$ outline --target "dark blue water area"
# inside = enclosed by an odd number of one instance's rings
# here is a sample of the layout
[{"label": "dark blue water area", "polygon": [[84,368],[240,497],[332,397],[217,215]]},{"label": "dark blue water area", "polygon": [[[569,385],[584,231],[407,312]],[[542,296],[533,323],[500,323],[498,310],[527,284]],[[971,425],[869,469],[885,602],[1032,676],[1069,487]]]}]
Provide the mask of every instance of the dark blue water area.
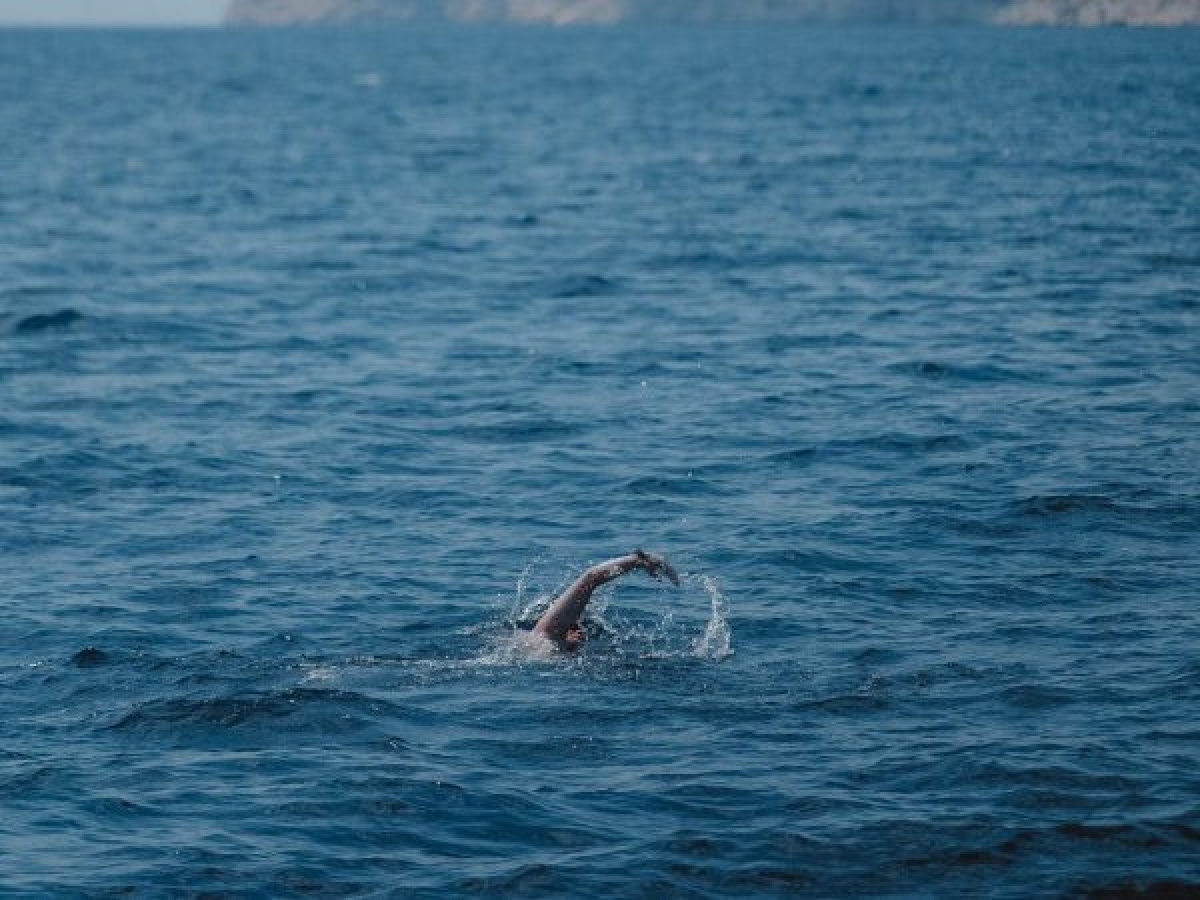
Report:
[{"label": "dark blue water area", "polygon": [[[1200,883],[1200,51],[1195,31],[898,29],[793,30],[0,32],[0,895],[7,897],[347,897],[1196,896]],[[513,635],[584,565],[640,546],[667,553],[685,575],[680,589],[633,575],[606,588],[591,611],[592,638],[576,657],[522,655]]]}]

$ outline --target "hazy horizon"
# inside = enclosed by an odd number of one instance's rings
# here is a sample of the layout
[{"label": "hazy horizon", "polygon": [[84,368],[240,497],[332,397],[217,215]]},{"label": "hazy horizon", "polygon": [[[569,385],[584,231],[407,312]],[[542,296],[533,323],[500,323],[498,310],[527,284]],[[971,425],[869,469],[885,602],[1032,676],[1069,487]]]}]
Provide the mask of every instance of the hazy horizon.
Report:
[{"label": "hazy horizon", "polygon": [[[118,4],[102,4],[92,0],[0,0],[0,27],[25,26],[216,26],[221,24],[233,0],[123,0]],[[1068,0],[1012,0],[1013,8],[1000,19],[1009,24],[1071,24],[1086,25],[1109,24],[1195,24],[1195,19],[1177,9],[1158,10],[1149,17],[1125,18],[1120,5],[1102,4],[1076,16]],[[265,18],[252,17],[244,20],[258,24],[278,24],[287,22],[273,13]],[[1186,7],[1189,0],[1180,0]]]},{"label": "hazy horizon", "polygon": [[99,4],[92,0],[0,0],[0,26],[27,25],[214,25],[219,24],[229,0],[124,0],[119,4]]}]

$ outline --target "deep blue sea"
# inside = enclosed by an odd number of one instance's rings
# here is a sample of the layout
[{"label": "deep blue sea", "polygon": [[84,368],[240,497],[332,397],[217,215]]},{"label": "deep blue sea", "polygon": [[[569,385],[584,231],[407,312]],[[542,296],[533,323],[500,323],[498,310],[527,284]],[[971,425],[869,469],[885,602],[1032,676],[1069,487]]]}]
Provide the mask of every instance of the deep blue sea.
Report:
[{"label": "deep blue sea", "polygon": [[[580,30],[0,31],[0,897],[598,897],[1200,897],[1200,43],[1194,30],[648,29]],[[529,659],[513,638],[581,567],[639,547],[667,554],[685,575],[680,589],[631,574],[596,598],[586,648],[572,657]]]}]

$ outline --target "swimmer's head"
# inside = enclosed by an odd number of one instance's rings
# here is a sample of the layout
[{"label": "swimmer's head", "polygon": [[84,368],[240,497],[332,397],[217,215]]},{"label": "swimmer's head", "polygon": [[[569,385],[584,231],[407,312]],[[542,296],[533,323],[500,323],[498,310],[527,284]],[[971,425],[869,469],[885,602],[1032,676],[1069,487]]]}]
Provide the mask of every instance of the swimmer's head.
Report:
[{"label": "swimmer's head", "polygon": [[563,642],[566,648],[570,650],[576,650],[586,639],[586,635],[581,625],[577,623],[569,625],[563,637]]}]

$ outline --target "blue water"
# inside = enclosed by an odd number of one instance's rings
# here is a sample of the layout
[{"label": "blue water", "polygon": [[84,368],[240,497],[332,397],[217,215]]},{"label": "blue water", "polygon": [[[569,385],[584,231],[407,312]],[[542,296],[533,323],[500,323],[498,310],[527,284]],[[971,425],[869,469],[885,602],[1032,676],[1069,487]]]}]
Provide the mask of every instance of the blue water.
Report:
[{"label": "blue water", "polygon": [[[7,897],[922,897],[1197,896],[1200,876],[1200,51],[1195,31],[735,30],[0,33],[0,895]],[[630,575],[598,597],[585,651],[553,661],[522,657],[512,637],[581,566],[641,546],[668,554],[685,575],[681,589]]]}]

